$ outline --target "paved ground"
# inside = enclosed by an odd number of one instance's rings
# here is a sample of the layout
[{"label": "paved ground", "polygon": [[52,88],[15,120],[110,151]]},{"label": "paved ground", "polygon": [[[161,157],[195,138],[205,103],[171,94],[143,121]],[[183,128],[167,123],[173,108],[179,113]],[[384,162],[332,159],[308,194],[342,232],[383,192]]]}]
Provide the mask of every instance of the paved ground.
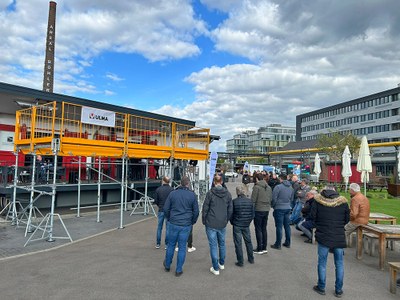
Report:
[{"label": "paved ground", "polygon": [[[178,278],[174,276],[175,258],[170,273],[164,272],[162,265],[165,253],[164,249],[154,249],[155,240],[156,218],[139,215],[129,217],[129,212],[125,213],[125,229],[119,229],[119,211],[112,210],[101,214],[102,223],[97,223],[95,214],[88,214],[80,218],[63,216],[69,232],[74,240],[73,244],[57,239],[53,244],[42,240],[31,243],[24,248],[23,228],[16,229],[8,224],[0,224],[0,249],[1,253],[0,266],[1,271],[0,288],[1,299],[291,299],[334,299],[334,269],[332,256],[328,257],[327,296],[321,296],[312,291],[312,287],[316,282],[317,246],[303,243],[303,239],[298,232],[292,232],[292,248],[279,251],[270,249],[268,254],[255,257],[256,261],[254,265],[247,264],[242,268],[236,268],[231,226],[228,226],[226,267],[219,277],[208,272],[211,265],[206,235],[200,220],[194,227],[194,244],[198,250],[188,254],[184,268],[184,274]],[[398,299],[398,297],[389,293],[389,272],[378,270],[378,258],[365,255],[360,262],[355,257],[355,248],[350,248],[345,251],[345,299]],[[273,220],[271,214],[268,224],[269,244],[273,242],[275,237]],[[389,259],[398,261],[400,256],[398,251],[389,251]],[[228,187],[232,191],[236,183],[228,182]]]}]

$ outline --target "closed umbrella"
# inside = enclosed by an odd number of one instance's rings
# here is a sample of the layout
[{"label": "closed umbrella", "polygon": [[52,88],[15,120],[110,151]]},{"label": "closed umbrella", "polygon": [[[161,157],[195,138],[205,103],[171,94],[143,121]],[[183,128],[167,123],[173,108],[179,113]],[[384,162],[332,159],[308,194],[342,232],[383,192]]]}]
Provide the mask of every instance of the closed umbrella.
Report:
[{"label": "closed umbrella", "polygon": [[341,173],[345,184],[345,190],[347,193],[347,190],[349,179],[352,175],[351,164],[351,154],[348,146],[346,145],[345,149],[342,155],[342,169]]},{"label": "closed umbrella", "polygon": [[317,153],[316,153],[314,161],[314,167],[313,171],[317,176],[317,182],[319,182],[319,178],[321,171],[321,167],[319,154]]},{"label": "closed umbrella", "polygon": [[357,166],[357,171],[362,173],[361,174],[361,180],[364,184],[364,192],[366,195],[366,183],[369,182],[369,173],[372,172],[372,166],[370,152],[368,144],[367,137],[363,135],[361,142],[358,159]]},{"label": "closed umbrella", "polygon": [[399,181],[400,179],[400,152],[398,149],[397,156],[397,170]]}]

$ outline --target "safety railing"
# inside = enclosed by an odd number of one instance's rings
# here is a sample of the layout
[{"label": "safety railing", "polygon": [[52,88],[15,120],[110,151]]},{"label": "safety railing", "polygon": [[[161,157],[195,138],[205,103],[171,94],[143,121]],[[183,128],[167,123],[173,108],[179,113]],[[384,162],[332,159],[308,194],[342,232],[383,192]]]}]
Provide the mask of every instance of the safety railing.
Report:
[{"label": "safety railing", "polygon": [[24,152],[37,152],[43,154],[50,154],[51,139],[60,138],[60,155],[69,156],[91,156],[153,158],[166,158],[173,157],[181,159],[208,159],[209,130],[159,119],[103,110],[64,102],[52,102],[46,104],[34,106],[28,109],[17,111],[15,138],[15,146]]}]

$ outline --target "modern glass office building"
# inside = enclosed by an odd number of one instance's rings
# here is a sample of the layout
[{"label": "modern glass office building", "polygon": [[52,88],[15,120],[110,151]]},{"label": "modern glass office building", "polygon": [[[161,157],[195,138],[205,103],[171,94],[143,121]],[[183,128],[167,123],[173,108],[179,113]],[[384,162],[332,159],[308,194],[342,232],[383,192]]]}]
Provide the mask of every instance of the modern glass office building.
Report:
[{"label": "modern glass office building", "polygon": [[231,139],[227,140],[226,147],[228,153],[247,154],[253,153],[266,154],[271,151],[276,151],[280,149],[290,142],[295,140],[296,132],[295,127],[286,126],[279,124],[271,124],[264,127],[260,127],[257,131],[246,131],[236,135]]}]

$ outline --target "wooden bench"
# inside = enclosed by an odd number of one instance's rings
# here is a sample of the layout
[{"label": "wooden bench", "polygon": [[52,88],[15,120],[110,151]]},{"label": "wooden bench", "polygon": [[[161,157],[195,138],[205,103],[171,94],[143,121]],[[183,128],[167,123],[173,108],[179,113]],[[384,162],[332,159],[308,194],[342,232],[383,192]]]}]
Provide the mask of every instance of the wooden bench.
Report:
[{"label": "wooden bench", "polygon": [[383,190],[387,190],[387,181],[384,179],[380,179],[378,180],[369,182],[367,185],[367,188],[368,190],[377,191],[379,190],[381,192]]},{"label": "wooden bench", "polygon": [[391,293],[396,294],[397,280],[397,272],[400,268],[400,262],[388,262],[388,263],[390,270],[390,287],[389,285],[390,291]]},{"label": "wooden bench", "polygon": [[[363,234],[363,238],[365,238],[368,242],[368,253],[370,256],[374,256],[375,249],[374,245],[374,241],[379,239],[377,238],[379,238],[377,234],[369,232],[364,232]],[[394,243],[396,239],[392,239],[388,238],[386,239],[387,245],[386,247],[389,248],[389,241],[390,243],[390,248],[393,252],[394,248]]]}]

